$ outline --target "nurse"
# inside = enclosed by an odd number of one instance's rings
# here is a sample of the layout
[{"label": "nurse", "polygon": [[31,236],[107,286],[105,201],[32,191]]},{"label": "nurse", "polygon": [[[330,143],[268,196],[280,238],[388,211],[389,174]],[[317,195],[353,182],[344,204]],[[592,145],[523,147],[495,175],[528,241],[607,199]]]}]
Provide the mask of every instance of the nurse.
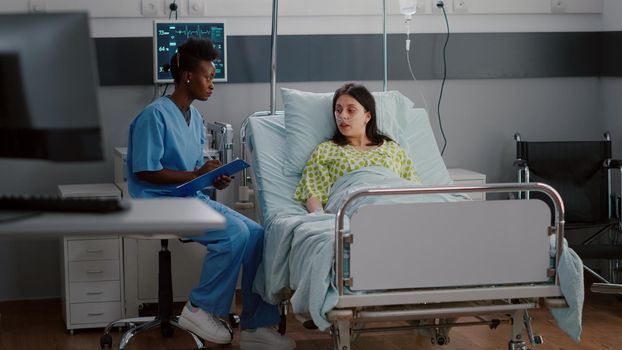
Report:
[{"label": "nurse", "polygon": [[[210,40],[192,38],[180,46],[171,61],[171,70],[175,84],[175,91],[170,95],[161,97],[145,107],[130,125],[128,147],[128,185],[131,196],[135,198],[149,198],[167,196],[172,187],[191,180],[219,166],[218,160],[203,161],[203,117],[191,103],[195,100],[206,101],[213,94],[215,69],[213,62],[219,55]],[[273,327],[281,321],[277,307],[263,301],[260,296],[252,292],[252,284],[263,253],[263,229],[260,225],[198,191],[195,195],[227,218],[226,227],[222,230],[205,232],[204,236],[192,237],[192,240],[205,245],[208,253],[204,259],[199,283],[192,291],[179,319],[179,324],[204,339],[214,343],[229,344],[233,338],[221,316],[228,315],[234,294],[239,272],[242,265],[242,303],[240,349],[295,349],[295,341],[279,334]],[[218,189],[225,189],[232,182],[228,176],[221,176],[214,181],[213,186]]]}]

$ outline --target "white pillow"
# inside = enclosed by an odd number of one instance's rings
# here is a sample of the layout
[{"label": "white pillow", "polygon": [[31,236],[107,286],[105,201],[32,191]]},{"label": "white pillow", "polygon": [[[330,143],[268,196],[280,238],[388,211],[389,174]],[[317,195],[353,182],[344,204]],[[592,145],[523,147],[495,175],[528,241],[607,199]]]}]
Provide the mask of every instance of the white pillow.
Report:
[{"label": "white pillow", "polygon": [[[390,137],[403,147],[415,164],[415,168],[425,184],[445,184],[450,182],[449,176],[442,160],[432,131],[425,110],[419,109],[413,109],[413,102],[397,91],[371,92],[375,99],[378,128],[384,134]],[[334,93],[315,93],[281,88],[284,105],[284,120],[286,135],[286,146],[288,157],[284,160],[283,173],[287,176],[299,176],[311,154],[318,144],[332,138],[336,128],[332,110],[332,100]]]},{"label": "white pillow", "polygon": [[287,158],[284,160],[283,171],[284,175],[289,176],[300,175],[312,152],[318,144],[331,138],[336,129],[332,111],[332,101],[333,93],[317,93],[307,92],[284,88],[281,89],[284,106],[284,122],[286,133]]}]

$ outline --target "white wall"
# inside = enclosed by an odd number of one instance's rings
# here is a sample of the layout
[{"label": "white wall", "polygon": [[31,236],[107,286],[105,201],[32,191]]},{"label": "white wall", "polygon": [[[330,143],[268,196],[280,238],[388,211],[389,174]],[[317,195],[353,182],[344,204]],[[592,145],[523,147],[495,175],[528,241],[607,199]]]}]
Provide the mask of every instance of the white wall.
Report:
[{"label": "white wall", "polygon": [[[620,108],[619,90],[622,84],[619,80],[591,78],[566,78],[562,79],[454,80],[447,82],[441,111],[448,143],[445,159],[448,166],[468,168],[486,173],[491,181],[513,181],[512,163],[514,156],[513,133],[519,131],[526,138],[551,137],[569,139],[600,137],[604,124],[612,129],[620,123],[612,117]],[[90,165],[55,165],[34,161],[8,162],[0,160],[0,168],[11,168],[13,173],[1,175],[0,193],[30,193],[53,192],[58,183],[112,182],[112,147],[126,145],[128,123],[153,96],[153,88],[148,86],[100,87],[100,95],[104,133],[109,158],[106,162]],[[479,8],[479,14],[450,14],[450,27],[456,32],[601,31],[604,18],[607,23],[619,23],[619,17],[610,20],[609,9],[615,7],[620,14],[618,0],[589,1],[597,7],[581,10],[579,4],[587,2],[576,0],[566,2],[583,13],[550,14],[550,0],[469,0],[473,10]],[[55,241],[31,241],[11,240],[0,243],[0,299],[34,298],[60,295],[60,288],[57,245]],[[282,12],[287,14],[278,25],[281,34],[346,33],[378,33],[383,28],[377,1],[356,1],[359,16],[343,16],[352,9],[350,0],[325,0],[314,2],[297,2],[281,0]],[[43,3],[49,11],[87,8],[93,16],[92,26],[94,35],[100,37],[135,36],[151,36],[151,19],[140,16],[140,1],[58,0],[4,0],[0,6],[0,12],[26,11],[29,4]],[[269,84],[218,84],[210,102],[195,104],[208,118],[232,123],[237,133],[244,118],[252,112],[269,109]],[[269,35],[271,0],[209,0],[206,11],[227,20],[230,35]],[[439,141],[436,107],[440,81],[430,80],[416,83],[409,81],[391,81],[388,88],[399,90],[422,106],[426,100]],[[444,23],[438,14],[416,15],[413,24],[413,32],[444,32]],[[343,82],[299,83],[281,86],[317,91],[332,91]],[[388,26],[390,32],[404,32],[401,16],[391,15]],[[482,14],[484,4],[495,5],[497,14]],[[382,82],[365,82],[371,90],[382,90]],[[337,11],[327,14],[325,9],[336,9],[327,4],[337,4]],[[396,13],[396,1],[389,1],[392,13]],[[312,16],[302,17],[308,6]],[[532,6],[525,11],[512,6]],[[603,6],[604,14],[600,14],[599,6]],[[187,1],[179,1],[183,7]]]},{"label": "white wall", "polygon": [[622,1],[616,0],[604,0],[603,9],[603,29],[606,31],[618,31],[622,30]]},{"label": "white wall", "polygon": [[[559,13],[552,12],[550,0],[467,0],[467,12],[457,12],[453,10],[453,0],[445,0],[453,32],[500,32],[571,31],[597,31],[602,29],[601,15],[604,1],[614,2],[614,0],[566,0],[566,9]],[[326,0],[304,1],[280,0],[279,5],[279,34],[311,34],[382,33],[382,0]],[[168,5],[170,0],[15,0],[3,0],[0,12],[26,11],[37,6],[48,11],[87,10],[93,19],[93,36],[101,37],[152,36],[151,22],[154,18],[165,19],[169,15]],[[182,0],[177,2],[180,6],[179,17],[227,20],[230,35],[266,35],[270,33],[271,27],[272,0]],[[432,12],[432,0],[418,0],[426,6],[416,14],[412,22],[414,32],[444,32],[445,24],[439,12]],[[386,0],[388,17],[387,30],[391,32],[404,32],[404,26],[398,7],[398,0]],[[144,16],[141,11],[141,5],[148,2],[156,3],[157,16]],[[189,13],[189,2],[198,2],[204,4],[202,16]]]},{"label": "white wall", "polygon": [[[605,128],[612,133],[613,147],[613,156],[618,159],[622,159],[622,78],[602,78],[603,100],[603,104],[605,123]],[[605,31],[622,31],[622,1],[616,0],[604,0],[603,25]]]}]

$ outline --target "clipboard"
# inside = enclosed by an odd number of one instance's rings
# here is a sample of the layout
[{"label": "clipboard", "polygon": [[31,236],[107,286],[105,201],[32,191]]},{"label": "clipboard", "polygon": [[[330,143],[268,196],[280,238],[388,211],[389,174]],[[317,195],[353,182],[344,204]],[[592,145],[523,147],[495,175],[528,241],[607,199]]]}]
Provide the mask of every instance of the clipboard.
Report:
[{"label": "clipboard", "polygon": [[177,186],[171,190],[171,194],[175,196],[184,197],[194,195],[197,191],[205,188],[211,186],[216,178],[223,175],[230,176],[251,166],[245,161],[239,158],[210,171],[192,180]]}]

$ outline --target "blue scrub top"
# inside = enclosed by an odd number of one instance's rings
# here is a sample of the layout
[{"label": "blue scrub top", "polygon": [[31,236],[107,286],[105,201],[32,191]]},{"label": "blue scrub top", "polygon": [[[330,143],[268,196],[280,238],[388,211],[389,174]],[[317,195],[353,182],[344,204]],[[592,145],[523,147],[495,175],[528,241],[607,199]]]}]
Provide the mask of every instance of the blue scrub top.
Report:
[{"label": "blue scrub top", "polygon": [[189,126],[177,105],[169,97],[161,97],[145,107],[141,113],[134,119],[130,126],[127,156],[128,187],[130,194],[133,198],[149,198],[165,196],[170,196],[168,190],[180,184],[160,185],[142,181],[135,176],[135,172],[148,171],[158,171],[164,169],[187,171],[191,171],[203,164],[204,125],[200,112],[194,107],[190,105],[191,117]]}]

